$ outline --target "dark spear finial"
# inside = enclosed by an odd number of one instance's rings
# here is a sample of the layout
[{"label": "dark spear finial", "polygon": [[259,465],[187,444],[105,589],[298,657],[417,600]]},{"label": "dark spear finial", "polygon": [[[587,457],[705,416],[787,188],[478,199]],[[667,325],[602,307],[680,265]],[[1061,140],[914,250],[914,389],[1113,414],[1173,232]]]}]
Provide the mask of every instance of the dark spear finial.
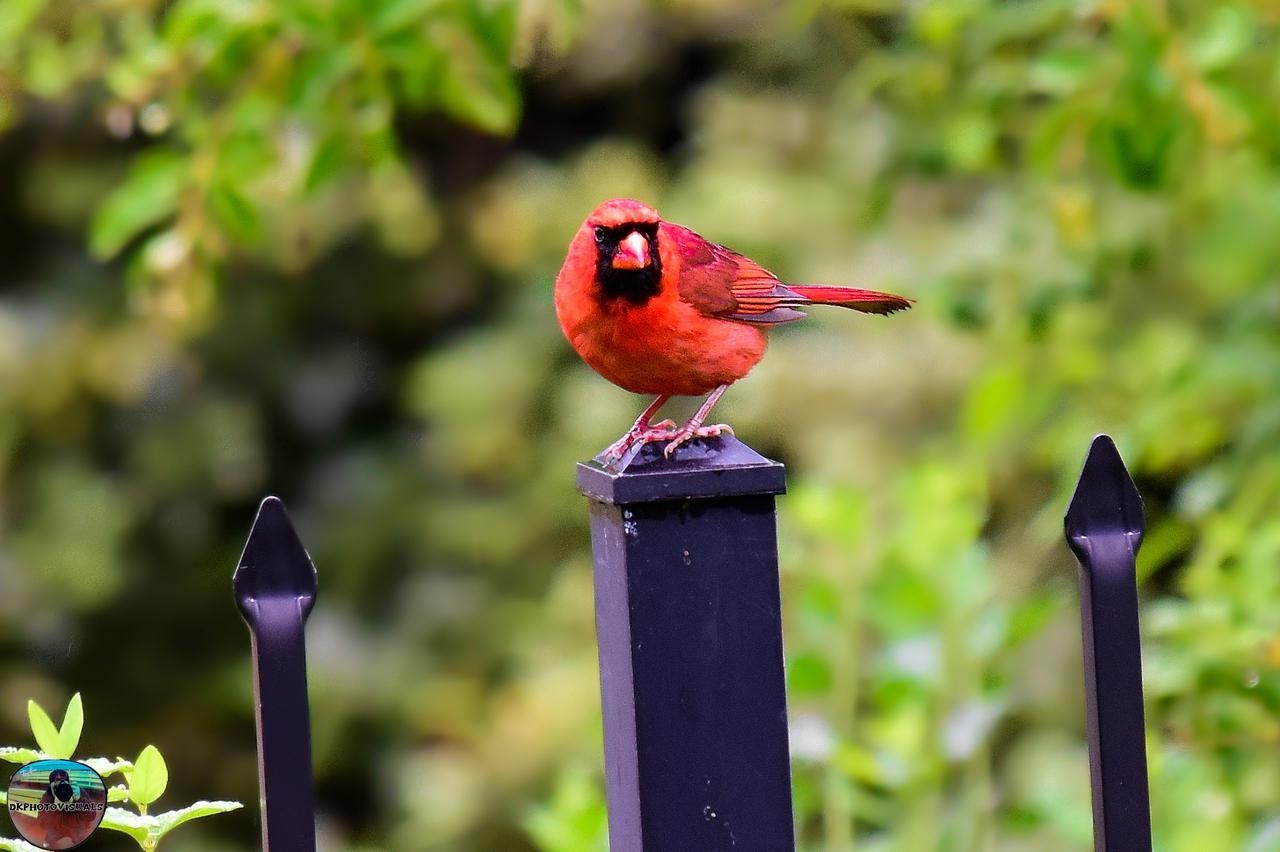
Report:
[{"label": "dark spear finial", "polygon": [[1095,840],[1096,852],[1151,852],[1151,838],[1135,559],[1144,531],[1142,500],[1110,436],[1096,436],[1065,517],[1065,535],[1081,566],[1080,577],[1082,624]]},{"label": "dark spear finial", "polygon": [[252,635],[264,852],[316,852],[312,791],[312,777],[304,635],[304,623],[313,606],[317,589],[316,570],[294,529],[280,499],[268,496],[261,504],[233,578],[234,596]]}]

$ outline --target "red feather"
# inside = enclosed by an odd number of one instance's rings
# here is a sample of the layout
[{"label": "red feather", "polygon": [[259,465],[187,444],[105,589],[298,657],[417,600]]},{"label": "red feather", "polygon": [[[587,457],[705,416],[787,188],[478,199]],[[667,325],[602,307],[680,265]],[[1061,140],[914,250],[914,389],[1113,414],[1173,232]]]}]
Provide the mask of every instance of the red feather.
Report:
[{"label": "red feather", "polygon": [[897,295],[871,290],[846,287],[815,285],[789,285],[789,289],[810,303],[844,307],[866,313],[889,314],[910,308],[913,303],[910,299]]},{"label": "red feather", "polygon": [[678,285],[680,298],[710,315],[751,323],[773,325],[800,320],[806,315],[795,309],[813,304],[840,306],[867,313],[886,314],[909,308],[913,301],[893,294],[857,288],[815,285],[785,285],[772,273],[752,260],[729,249],[706,240],[689,228],[664,222],[661,233],[677,245],[681,259],[681,273]]}]

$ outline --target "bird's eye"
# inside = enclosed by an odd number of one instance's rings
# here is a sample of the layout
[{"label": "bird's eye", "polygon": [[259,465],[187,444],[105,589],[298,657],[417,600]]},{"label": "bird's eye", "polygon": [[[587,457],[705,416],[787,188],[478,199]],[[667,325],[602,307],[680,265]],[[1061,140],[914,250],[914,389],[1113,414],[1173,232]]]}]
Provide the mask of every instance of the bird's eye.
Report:
[{"label": "bird's eye", "polygon": [[594,237],[597,243],[603,243],[605,240],[606,233],[604,228],[600,226],[596,226],[594,229]]}]

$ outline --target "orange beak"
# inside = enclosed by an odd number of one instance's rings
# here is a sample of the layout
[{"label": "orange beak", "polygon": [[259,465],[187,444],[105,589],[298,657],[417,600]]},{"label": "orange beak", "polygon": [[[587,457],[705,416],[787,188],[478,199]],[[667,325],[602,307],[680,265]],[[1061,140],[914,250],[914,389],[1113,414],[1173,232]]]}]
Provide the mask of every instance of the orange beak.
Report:
[{"label": "orange beak", "polygon": [[633,231],[620,242],[612,260],[612,268],[617,269],[636,270],[646,268],[650,262],[649,246],[646,237],[637,231]]}]

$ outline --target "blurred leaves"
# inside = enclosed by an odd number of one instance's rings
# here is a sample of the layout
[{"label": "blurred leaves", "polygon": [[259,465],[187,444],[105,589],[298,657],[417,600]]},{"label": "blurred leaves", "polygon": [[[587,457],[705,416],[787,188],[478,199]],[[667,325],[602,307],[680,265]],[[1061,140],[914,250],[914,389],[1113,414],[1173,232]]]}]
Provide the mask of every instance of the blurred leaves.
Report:
[{"label": "blurred leaves", "polygon": [[123,183],[111,193],[97,212],[89,234],[90,249],[96,257],[107,259],[117,254],[145,229],[172,216],[177,209],[188,165],[185,159],[173,152],[160,150],[140,157]]},{"label": "blurred leaves", "polygon": [[[98,208],[90,233],[90,246],[98,258],[114,258],[156,225],[168,228],[185,247],[183,262],[169,262],[145,252],[138,273],[144,281],[185,289],[183,280],[206,281],[233,255],[248,255],[289,268],[301,267],[367,221],[421,226],[423,217],[406,176],[392,119],[400,108],[440,111],[491,134],[512,133],[519,115],[520,96],[512,64],[518,30],[518,4],[512,0],[402,0],[259,3],[183,0],[173,3],[70,3],[59,0],[7,4],[0,20],[0,76],[18,83],[5,97],[0,126],[21,119],[19,109],[33,98],[57,98],[96,114],[107,132],[122,139],[139,136],[152,142],[136,159],[127,178]],[[364,209],[351,209],[342,228],[302,234],[289,225],[332,203],[323,193],[336,187],[369,197]],[[414,239],[397,232],[384,243],[390,251],[416,255],[430,246],[430,227]],[[300,255],[282,255],[264,247],[283,239],[308,246]]]},{"label": "blurred leaves", "polygon": [[534,810],[526,820],[527,829],[540,849],[550,852],[608,852],[606,804],[601,795],[599,787],[590,774],[580,771],[568,770],[560,777],[549,803]]}]

